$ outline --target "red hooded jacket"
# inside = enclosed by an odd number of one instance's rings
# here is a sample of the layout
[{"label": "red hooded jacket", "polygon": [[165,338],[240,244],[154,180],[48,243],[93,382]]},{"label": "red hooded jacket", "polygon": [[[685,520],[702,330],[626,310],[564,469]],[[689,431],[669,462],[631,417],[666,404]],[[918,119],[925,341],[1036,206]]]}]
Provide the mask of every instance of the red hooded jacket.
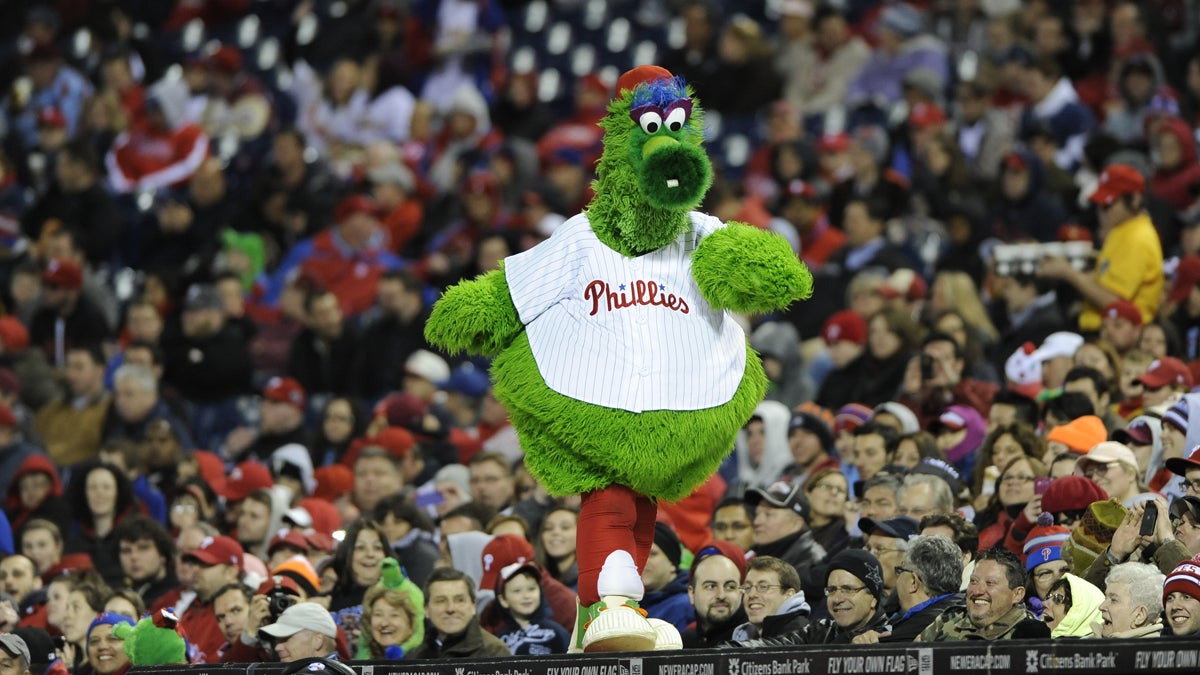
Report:
[{"label": "red hooded jacket", "polygon": [[1170,118],[1161,122],[1156,135],[1169,134],[1175,137],[1180,147],[1181,155],[1179,163],[1174,168],[1157,168],[1151,178],[1150,185],[1152,193],[1165,201],[1175,210],[1185,210],[1196,198],[1193,190],[1200,185],[1200,166],[1197,162],[1197,150],[1195,140],[1187,123],[1178,118]]},{"label": "red hooded jacket", "polygon": [[[28,457],[23,461],[15,473],[8,489],[5,507],[13,533],[18,532],[28,520],[39,515],[43,515],[63,526],[70,521],[57,518],[70,513],[54,513],[55,509],[46,508],[52,501],[62,505],[62,509],[66,508],[62,501],[64,491],[56,465],[45,455],[36,454]],[[32,509],[25,509],[21,503],[19,485],[22,478],[35,473],[47,474],[51,480],[51,490],[43,501]]]}]

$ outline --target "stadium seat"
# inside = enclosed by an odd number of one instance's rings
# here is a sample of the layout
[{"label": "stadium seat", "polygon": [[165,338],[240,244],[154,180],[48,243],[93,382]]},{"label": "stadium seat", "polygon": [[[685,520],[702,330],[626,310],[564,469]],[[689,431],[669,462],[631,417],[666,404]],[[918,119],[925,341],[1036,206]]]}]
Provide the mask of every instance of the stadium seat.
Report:
[{"label": "stadium seat", "polygon": [[238,26],[236,34],[236,41],[238,46],[243,49],[249,49],[260,40],[260,19],[255,15],[251,14],[243,18]]},{"label": "stadium seat", "polygon": [[571,62],[571,73],[577,77],[582,77],[591,73],[595,72],[596,60],[596,55],[594,47],[590,44],[582,44],[573,50]]}]

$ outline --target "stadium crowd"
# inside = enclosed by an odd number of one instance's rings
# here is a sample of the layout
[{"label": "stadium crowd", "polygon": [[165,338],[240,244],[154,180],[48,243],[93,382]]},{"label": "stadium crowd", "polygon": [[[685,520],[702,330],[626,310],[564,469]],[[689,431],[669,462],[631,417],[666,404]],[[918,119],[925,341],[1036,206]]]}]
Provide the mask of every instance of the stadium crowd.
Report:
[{"label": "stadium crowd", "polygon": [[551,497],[524,468],[519,441],[488,381],[488,363],[430,349],[421,328],[441,290],[535,244],[588,203],[605,107],[624,68],[652,61],[687,79],[705,108],[716,177],[704,210],[781,234],[815,275],[815,297],[778,315],[742,317],[772,382],[720,471],[684,501],[661,505],[641,607],[681,630],[684,648],[1029,638],[1144,637],[1200,634],[1200,401],[1200,211],[1196,124],[1200,121],[1200,9],[1185,0],[913,0],[643,0],[86,0],[0,3],[0,490],[0,673],[111,675],[130,667],[113,628],[170,608],[188,637],[192,662],[293,661],[310,657],[415,659],[565,653],[576,625],[576,496]]}]

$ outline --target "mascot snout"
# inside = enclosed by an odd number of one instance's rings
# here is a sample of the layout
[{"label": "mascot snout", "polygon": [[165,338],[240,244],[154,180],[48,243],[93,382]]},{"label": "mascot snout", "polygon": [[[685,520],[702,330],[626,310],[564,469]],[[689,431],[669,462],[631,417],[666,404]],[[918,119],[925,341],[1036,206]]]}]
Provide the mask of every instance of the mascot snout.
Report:
[{"label": "mascot snout", "polygon": [[645,143],[642,149],[642,165],[638,177],[640,190],[649,203],[662,209],[694,209],[700,204],[712,180],[711,165],[701,148],[681,142],[668,136],[656,136]]}]

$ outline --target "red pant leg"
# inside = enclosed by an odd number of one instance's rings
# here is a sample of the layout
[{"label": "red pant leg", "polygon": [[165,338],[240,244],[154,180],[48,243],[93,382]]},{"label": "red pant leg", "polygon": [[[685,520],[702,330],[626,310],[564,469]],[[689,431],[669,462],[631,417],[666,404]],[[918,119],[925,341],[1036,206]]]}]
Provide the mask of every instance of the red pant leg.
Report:
[{"label": "red pant leg", "polygon": [[636,494],[636,521],[634,531],[636,550],[633,556],[639,572],[643,572],[653,544],[657,514],[657,504],[647,496]]},{"label": "red pant leg", "polygon": [[[616,550],[625,550],[638,561],[638,541],[635,537],[635,527],[639,521],[638,494],[626,486],[613,485],[583,495],[577,529],[576,555],[579,573],[577,590],[580,602],[585,607],[600,601],[597,586],[599,574],[609,554]],[[651,520],[650,542],[653,537],[653,520]],[[642,556],[639,568],[644,564],[646,556]]]}]

